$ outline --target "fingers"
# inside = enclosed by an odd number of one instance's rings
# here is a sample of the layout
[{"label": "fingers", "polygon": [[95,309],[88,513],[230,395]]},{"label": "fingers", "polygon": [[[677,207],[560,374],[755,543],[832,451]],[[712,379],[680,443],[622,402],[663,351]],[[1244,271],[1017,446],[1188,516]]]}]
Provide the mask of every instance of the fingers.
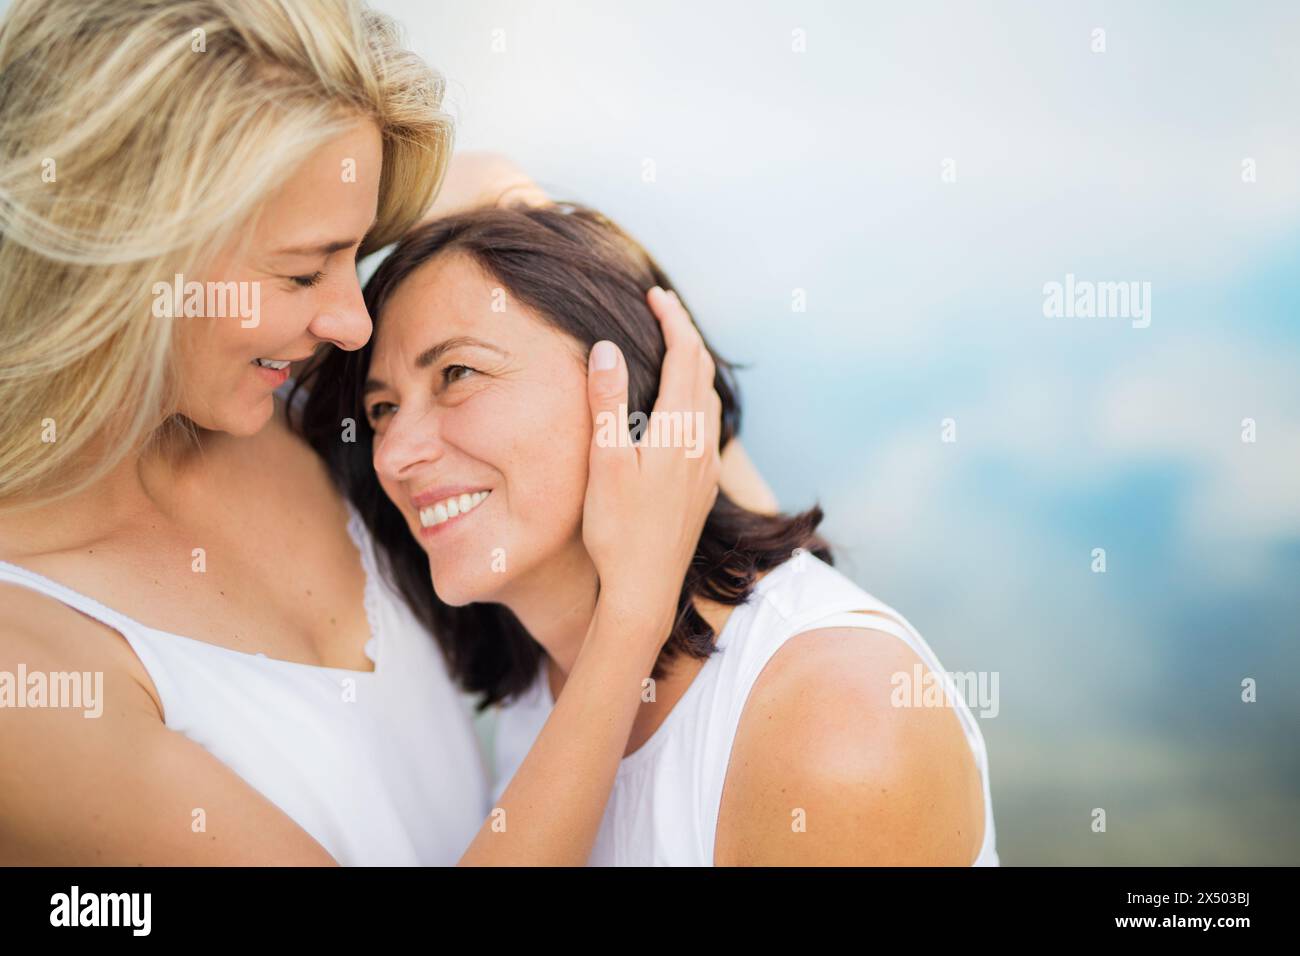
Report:
[{"label": "fingers", "polygon": [[701,337],[679,300],[657,288],[648,293],[648,303],[664,330],[666,352],[660,377],[659,398],[636,447],[627,440],[628,376],[624,358],[605,341],[593,347],[589,365],[589,398],[595,429],[584,514],[583,539],[596,564],[602,584],[617,590],[620,582],[632,581],[640,593],[646,590],[647,567],[664,569],[649,577],[673,583],[671,603],[677,602],[681,581],[697,547],[699,535],[719,494],[720,456],[718,450],[721,403],[713,384],[716,370]]},{"label": "fingers", "polygon": [[674,292],[668,292],[655,285],[646,295],[652,311],[661,325],[667,347],[670,351],[678,344],[685,344],[693,337],[698,338],[698,333],[687,312]]},{"label": "fingers", "polygon": [[652,310],[661,323],[668,348],[662,369],[659,396],[655,409],[664,411],[687,410],[702,412],[707,425],[707,447],[716,449],[720,440],[722,404],[715,388],[716,364],[696,327],[675,292],[666,292],[655,286],[648,295]]},{"label": "fingers", "polygon": [[625,360],[619,348],[611,341],[601,340],[594,345],[589,353],[588,396],[593,425],[592,460],[594,466],[598,458],[613,461],[634,455],[627,442],[628,373]]},{"label": "fingers", "polygon": [[654,410],[677,410],[689,408],[701,408],[698,384],[701,362],[708,357],[701,336],[678,298],[656,286],[647,295],[651,309],[661,324],[667,349],[662,366],[658,398]]}]

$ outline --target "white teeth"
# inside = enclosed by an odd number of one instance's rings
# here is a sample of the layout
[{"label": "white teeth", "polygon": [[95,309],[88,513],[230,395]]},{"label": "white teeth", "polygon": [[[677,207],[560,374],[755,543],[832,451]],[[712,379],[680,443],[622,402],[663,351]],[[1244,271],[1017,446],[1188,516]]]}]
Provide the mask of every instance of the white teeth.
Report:
[{"label": "white teeth", "polygon": [[430,506],[420,509],[419,514],[420,522],[423,527],[429,527],[443,523],[451,518],[466,514],[478,506],[490,494],[488,490],[454,496]]},{"label": "white teeth", "polygon": [[254,360],[254,364],[258,365],[265,368],[280,370],[288,367],[291,363],[287,360],[281,361],[259,358]]}]

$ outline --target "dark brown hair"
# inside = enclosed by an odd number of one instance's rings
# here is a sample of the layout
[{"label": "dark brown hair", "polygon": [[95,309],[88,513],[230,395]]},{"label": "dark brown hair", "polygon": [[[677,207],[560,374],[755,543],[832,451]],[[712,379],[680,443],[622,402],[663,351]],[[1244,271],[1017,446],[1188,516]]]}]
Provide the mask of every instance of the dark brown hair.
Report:
[{"label": "dark brown hair", "polygon": [[[365,290],[366,305],[378,328],[387,302],[404,279],[436,257],[453,253],[467,255],[547,324],[577,340],[587,350],[602,338],[614,342],[625,355],[629,376],[629,412],[649,415],[656,398],[665,346],[660,327],[647,305],[646,293],[655,285],[672,290],[671,282],[645,250],[605,216],[582,206],[562,204],[544,207],[482,208],[422,225],[402,240],[370,279]],[[332,349],[297,382],[288,406],[295,409],[300,388],[306,392],[294,424],[328,464],[343,492],[351,499],[374,537],[385,573],[443,647],[452,674],[467,690],[483,694],[480,709],[521,692],[536,680],[544,652],[507,608],[497,604],[446,605],[435,596],[426,555],[399,511],[382,490],[372,464],[373,433],[365,415],[362,396],[374,338],[354,353]],[[766,515],[743,509],[721,492],[706,522],[681,591],[676,619],[651,676],[661,679],[666,662],[680,653],[703,659],[713,654],[715,635],[691,602],[698,597],[733,606],[746,601],[759,573],[782,564],[801,548],[831,562],[829,546],[815,533],[823,514],[818,506],[796,515]],[[717,367],[715,386],[723,405],[722,448],[739,432],[740,406],[732,366],[710,350]],[[355,421],[355,441],[342,441],[344,419]]]}]

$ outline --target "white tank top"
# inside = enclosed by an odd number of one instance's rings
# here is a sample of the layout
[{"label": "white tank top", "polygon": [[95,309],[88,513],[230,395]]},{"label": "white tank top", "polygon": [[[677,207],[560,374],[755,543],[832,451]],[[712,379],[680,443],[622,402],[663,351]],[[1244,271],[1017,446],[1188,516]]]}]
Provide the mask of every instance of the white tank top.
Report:
[{"label": "white tank top", "polygon": [[[894,635],[914,650],[949,691],[982,779],[985,813],[984,840],[973,866],[998,866],[986,749],[977,720],[928,645],[903,617],[812,554],[802,554],[767,573],[758,583],[747,602],[734,610],[717,639],[718,650],[707,661],[651,738],[621,762],[589,864],[595,866],[628,865],[713,866],[716,829],[727,766],[744,705],[763,667],[789,638],[808,630],[831,627],[869,628]],[[554,703],[544,668],[529,689],[501,707],[496,729],[494,801],[500,796],[541,729]]]},{"label": "white tank top", "polygon": [[371,540],[359,515],[350,507],[349,531],[360,552],[366,576],[365,608],[372,635],[365,649],[376,670],[357,671],[291,662],[239,651],[151,628],[30,570],[0,560],[0,579],[44,593],[122,633],[145,667],[163,704],[166,727],[198,742],[293,819],[343,865],[455,865],[487,816],[488,775],[465,700],[451,680],[439,647],[378,570]]}]

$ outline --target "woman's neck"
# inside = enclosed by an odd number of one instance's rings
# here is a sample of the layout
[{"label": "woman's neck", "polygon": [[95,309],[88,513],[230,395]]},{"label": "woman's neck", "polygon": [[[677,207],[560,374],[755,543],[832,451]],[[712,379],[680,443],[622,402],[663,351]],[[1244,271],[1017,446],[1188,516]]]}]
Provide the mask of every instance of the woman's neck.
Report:
[{"label": "woman's neck", "polygon": [[[190,486],[200,479],[211,448],[222,435],[155,440],[146,447],[126,455],[106,474],[89,487],[53,502],[12,511],[0,517],[0,549],[14,558],[72,550],[112,537],[124,530],[136,531],[176,509],[178,501],[183,501]],[[108,449],[87,449],[87,462],[103,456]]]},{"label": "woman's neck", "polygon": [[548,559],[543,567],[515,589],[503,602],[566,676],[572,669],[591,623],[598,595],[598,580],[595,568],[585,550],[579,544]]}]

